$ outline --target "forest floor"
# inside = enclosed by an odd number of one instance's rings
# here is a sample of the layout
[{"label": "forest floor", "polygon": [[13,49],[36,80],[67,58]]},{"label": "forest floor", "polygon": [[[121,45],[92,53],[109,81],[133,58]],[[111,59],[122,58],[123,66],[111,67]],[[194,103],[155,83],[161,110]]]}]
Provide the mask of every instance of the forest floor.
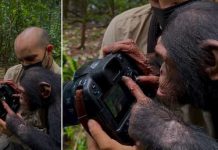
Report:
[{"label": "forest floor", "polygon": [[98,57],[99,51],[101,47],[102,40],[104,32],[105,32],[105,28],[99,27],[88,27],[86,31],[86,37],[85,48],[79,49],[75,48],[78,47],[80,45],[81,33],[80,27],[77,25],[64,24],[63,39],[64,46],[64,50],[67,54],[68,55],[75,59],[78,63],[80,65],[86,62],[91,59]]}]

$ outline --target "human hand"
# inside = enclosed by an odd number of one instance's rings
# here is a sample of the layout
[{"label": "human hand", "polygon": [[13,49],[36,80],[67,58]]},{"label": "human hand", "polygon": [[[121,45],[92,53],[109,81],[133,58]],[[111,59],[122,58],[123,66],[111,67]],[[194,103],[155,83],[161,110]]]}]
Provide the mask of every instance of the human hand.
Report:
[{"label": "human hand", "polygon": [[135,61],[140,70],[146,75],[150,74],[151,70],[150,66],[145,56],[140,49],[139,49],[134,41],[130,39],[125,40],[119,41],[103,47],[103,54],[104,56],[109,54],[110,53],[122,52],[126,54]]},{"label": "human hand", "polygon": [[92,120],[92,119],[88,121],[88,124],[89,130],[93,139],[89,139],[89,150],[136,150],[136,147],[134,146],[129,146],[123,145],[119,143],[113,139],[108,136],[102,129],[100,125],[94,120]]},{"label": "human hand", "polygon": [[[85,120],[80,120],[84,128],[91,133],[91,138],[88,134],[87,138],[87,142],[88,148],[90,150],[136,150],[133,148],[135,147],[122,145],[116,141],[112,139],[103,131],[101,127],[96,121],[91,119],[92,120],[83,119]],[[82,116],[85,115],[84,109],[82,104],[83,102],[83,92],[82,90],[78,90],[76,91],[75,100],[77,101],[76,106],[80,111],[77,110],[77,114],[78,116]],[[83,111],[81,111],[82,109]]]}]

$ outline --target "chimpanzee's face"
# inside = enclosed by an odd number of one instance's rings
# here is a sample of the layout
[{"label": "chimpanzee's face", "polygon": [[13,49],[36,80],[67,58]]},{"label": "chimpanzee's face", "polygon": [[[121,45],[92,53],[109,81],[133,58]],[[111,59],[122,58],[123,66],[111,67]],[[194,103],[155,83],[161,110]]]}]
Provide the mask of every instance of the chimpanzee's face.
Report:
[{"label": "chimpanzee's face", "polygon": [[42,80],[38,83],[32,84],[31,80],[27,80],[30,78],[23,78],[22,81],[22,86],[20,85],[21,96],[20,97],[21,105],[29,110],[33,111],[40,108],[47,107],[52,101],[51,97],[51,93],[52,89],[51,88],[51,84],[44,81],[43,80],[42,78],[40,79],[39,77],[39,80]]},{"label": "chimpanzee's face", "polygon": [[25,89],[19,84],[21,83],[18,83],[18,87],[20,95],[20,100],[19,98],[22,109],[28,110],[29,109],[29,105],[28,101],[29,101],[27,96],[25,92]]},{"label": "chimpanzee's face", "polygon": [[160,100],[166,104],[169,104],[177,102],[179,98],[182,98],[185,93],[184,92],[184,87],[180,84],[182,81],[174,63],[173,62],[169,57],[167,51],[167,50],[164,46],[161,41],[161,39],[159,39],[155,49],[157,55],[159,55],[163,61],[163,62],[160,69],[159,86],[157,92],[157,96]]}]

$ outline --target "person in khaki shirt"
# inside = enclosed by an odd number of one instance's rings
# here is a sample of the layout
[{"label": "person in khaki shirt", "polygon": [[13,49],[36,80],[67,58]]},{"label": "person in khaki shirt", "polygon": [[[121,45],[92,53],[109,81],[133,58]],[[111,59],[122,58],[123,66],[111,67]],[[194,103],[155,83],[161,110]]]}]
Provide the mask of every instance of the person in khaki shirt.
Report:
[{"label": "person in khaki shirt", "polygon": [[[103,38],[102,45],[99,55],[101,57],[105,56],[105,52],[111,51],[115,52],[121,49],[128,49],[136,50],[131,47],[131,44],[133,41],[136,46],[137,44],[137,50],[139,49],[144,53],[142,54],[152,53],[156,44],[155,45],[155,41],[149,43],[149,41],[152,41],[151,34],[155,34],[156,41],[159,34],[160,35],[166,24],[166,14],[175,9],[194,0],[158,0],[160,1],[153,0],[149,0],[150,4],[128,10],[120,14],[114,18],[112,20],[107,28]],[[112,139],[107,135],[105,133],[98,124],[98,123],[90,119],[89,123],[92,136],[94,139],[89,138],[88,143],[89,150],[96,149],[107,149],[111,150],[122,149],[135,149],[135,147],[130,147],[121,145]],[[212,123],[211,116],[209,112],[204,111],[194,108],[189,105],[181,106],[181,111],[184,121],[204,127],[210,136],[214,136],[214,127]],[[156,16],[159,23],[159,30],[153,30],[153,25],[156,25],[151,21],[155,21],[155,13],[160,14],[161,9],[163,10],[161,16]],[[132,40],[126,40],[130,38]],[[155,10],[159,9],[158,12]]]},{"label": "person in khaki shirt", "polygon": [[53,47],[54,46],[49,43],[49,36],[47,32],[43,29],[36,27],[32,27],[25,29],[23,32],[18,35],[15,41],[14,45],[15,49],[15,53],[17,57],[17,58],[20,62],[20,64],[13,66],[7,70],[7,71],[4,77],[4,80],[12,80],[17,83],[18,82],[23,70],[26,67],[33,65],[41,65],[46,68],[54,72],[55,73],[61,74],[61,69],[53,59],[52,54]]},{"label": "person in khaki shirt", "polygon": [[[102,57],[102,48],[109,45],[113,44],[114,42],[121,41],[127,39],[133,39],[136,44],[139,48],[139,49],[143,51],[144,54],[147,54],[147,46],[148,40],[149,30],[151,23],[152,17],[154,13],[153,11],[152,13],[152,8],[159,8],[163,10],[167,13],[167,9],[172,6],[176,4],[177,5],[184,2],[189,1],[194,1],[192,0],[158,0],[160,1],[153,0],[149,0],[149,4],[144,5],[139,7],[133,8],[122,13],[114,17],[108,26],[104,34],[104,35],[100,52],[100,57]],[[218,0],[213,0],[211,1],[218,2]]]},{"label": "person in khaki shirt", "polygon": [[[146,5],[128,10],[115,17],[110,23],[105,32],[102,43],[102,47],[109,45],[115,42],[127,39],[133,39],[137,45],[146,55],[147,51],[147,40],[150,23],[152,16],[151,6],[152,5],[148,4]],[[101,54],[99,55],[102,55],[102,51],[101,49]]]},{"label": "person in khaki shirt", "polygon": [[[61,69],[54,60],[52,56],[53,45],[49,43],[49,36],[47,32],[43,29],[38,27],[29,27],[19,34],[15,40],[14,46],[15,52],[17,58],[20,62],[20,64],[13,66],[7,70],[7,71],[4,77],[4,80],[11,80],[16,83],[19,83],[20,77],[22,76],[23,70],[33,66],[42,66],[54,72],[54,73],[61,74]],[[28,111],[22,108],[22,104],[19,112],[27,124],[36,128],[42,131],[46,132],[46,118],[46,110],[41,109],[33,112]],[[0,149],[4,149],[8,150],[12,149],[16,149],[21,146],[21,149],[29,149],[27,146],[20,141],[15,136],[11,135],[1,134],[0,137]]]}]

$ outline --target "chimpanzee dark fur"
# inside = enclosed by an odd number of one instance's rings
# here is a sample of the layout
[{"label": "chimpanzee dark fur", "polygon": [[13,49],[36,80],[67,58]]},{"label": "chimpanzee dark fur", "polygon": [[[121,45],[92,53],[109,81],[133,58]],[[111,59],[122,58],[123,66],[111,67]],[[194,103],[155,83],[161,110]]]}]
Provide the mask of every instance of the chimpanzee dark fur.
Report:
[{"label": "chimpanzee dark fur", "polygon": [[[181,76],[181,80],[178,85],[184,91],[186,100],[187,103],[208,111],[212,114],[213,123],[215,127],[216,139],[218,134],[218,81],[212,81],[206,73],[204,67],[208,65],[215,65],[214,58],[209,51],[209,49],[203,49],[201,46],[202,42],[209,39],[218,40],[218,6],[216,3],[208,2],[195,2],[180,9],[172,14],[168,25],[162,35],[161,38],[163,44],[167,50],[168,56],[174,63],[177,71]],[[211,150],[218,149],[218,145],[215,139],[208,136],[198,128],[187,124],[170,110],[161,104],[151,99],[149,105],[136,104],[133,108],[130,122],[129,133],[132,138],[144,145],[150,144],[151,149],[172,150]]]},{"label": "chimpanzee dark fur", "polygon": [[[47,123],[48,133],[41,132],[39,130],[25,124],[23,120],[16,116],[7,116],[6,121],[9,129],[16,135],[26,144],[33,150],[61,150],[61,79],[60,75],[58,75],[41,67],[33,67],[25,70],[20,83],[23,87],[28,98],[31,109],[35,110],[43,107],[48,110],[47,115],[47,119],[48,119]],[[50,102],[45,104],[40,96],[38,87],[39,82],[46,82],[50,84],[52,89],[51,94],[48,100]]]}]

